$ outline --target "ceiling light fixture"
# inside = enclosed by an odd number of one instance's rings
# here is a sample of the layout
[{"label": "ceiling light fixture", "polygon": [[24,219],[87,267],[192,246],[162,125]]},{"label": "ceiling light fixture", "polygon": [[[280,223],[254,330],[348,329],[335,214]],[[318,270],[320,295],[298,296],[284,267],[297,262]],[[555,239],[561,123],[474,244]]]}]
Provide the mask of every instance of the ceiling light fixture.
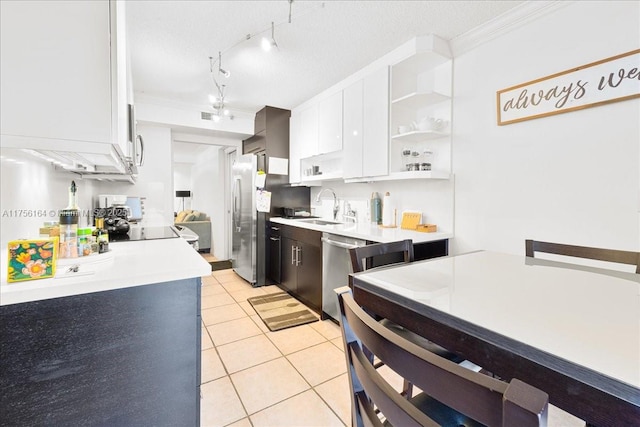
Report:
[{"label": "ceiling light fixture", "polygon": [[[217,92],[217,95],[209,95],[209,100],[211,104],[213,111],[211,118],[214,122],[219,122],[223,115],[233,121],[234,117],[226,107],[225,102],[225,93],[226,85],[220,85],[216,79],[214,70],[215,70],[213,57],[209,57],[210,61],[210,68],[211,76]],[[224,70],[220,67],[221,63],[221,52],[219,52],[218,63],[218,73],[224,75],[225,77],[229,77],[230,73]]]},{"label": "ceiling light fixture", "polygon": [[274,33],[275,25],[274,27],[274,22],[271,22],[271,38],[270,40],[265,37],[262,38],[261,45],[264,51],[270,51],[273,47],[278,48],[277,42],[275,40]]},{"label": "ceiling light fixture", "polygon": [[218,65],[218,72],[224,76],[225,78],[229,78],[231,74],[229,71],[223,69],[221,65],[221,52],[219,52]]},{"label": "ceiling light fixture", "polygon": [[[214,110],[211,117],[213,121],[218,122],[222,116],[226,116],[232,121],[234,117],[225,106],[225,95],[224,93],[226,86],[219,84],[215,74],[229,78],[231,74],[229,71],[222,68],[221,57],[223,52],[226,53],[237,47],[239,45],[259,35],[267,32],[269,28],[267,28],[257,32],[248,34],[240,40],[223,51],[219,51],[218,58],[214,60],[213,57],[209,57],[210,61],[210,72],[216,89],[217,95],[210,95],[210,102]],[[261,44],[262,48],[266,51],[270,51],[274,47],[280,49],[275,39],[275,24],[272,20],[270,28],[271,34],[270,39],[266,37],[262,37]],[[322,2],[319,6],[310,8],[301,13],[297,14],[296,17],[305,15],[315,10],[324,8],[326,3]],[[292,23],[292,5],[295,0],[288,0],[289,6],[288,24]],[[214,71],[217,60],[217,73]],[[282,21],[278,25],[286,23],[288,21]]]}]

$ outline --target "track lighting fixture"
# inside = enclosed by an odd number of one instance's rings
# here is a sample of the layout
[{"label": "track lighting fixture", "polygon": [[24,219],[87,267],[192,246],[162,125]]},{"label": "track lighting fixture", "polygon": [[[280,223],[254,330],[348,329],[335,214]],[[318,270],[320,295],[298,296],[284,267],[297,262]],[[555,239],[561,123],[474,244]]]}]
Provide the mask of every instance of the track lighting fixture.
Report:
[{"label": "track lighting fixture", "polygon": [[[212,79],[216,89],[216,95],[210,95],[209,100],[213,110],[211,114],[211,119],[215,122],[219,122],[221,118],[226,117],[230,120],[234,119],[232,113],[226,108],[225,101],[225,85],[220,85],[218,81],[220,75],[229,78],[231,74],[228,70],[222,68],[222,52],[219,51],[217,60],[210,56],[210,71]],[[272,20],[271,25],[271,34],[270,38],[264,36],[261,41],[261,46],[263,50],[268,52],[273,48],[280,49],[275,39],[275,24]],[[255,38],[259,35],[267,32],[270,28],[266,28],[256,32],[247,34],[237,42],[224,50],[225,54],[239,45]],[[294,0],[287,0],[289,8],[288,23],[291,24],[292,20],[292,7]],[[317,7],[308,9],[305,13],[324,7],[324,3]],[[280,25],[288,21],[284,21],[277,24]]]},{"label": "track lighting fixture", "polygon": [[278,46],[275,40],[274,33],[274,22],[271,22],[271,38],[270,40],[265,37],[262,38],[261,45],[264,51],[270,51],[273,47],[278,48]]},{"label": "track lighting fixture", "polygon": [[231,74],[229,71],[225,70],[221,67],[221,52],[219,52],[218,65],[218,72],[224,76],[225,78],[229,78]]}]

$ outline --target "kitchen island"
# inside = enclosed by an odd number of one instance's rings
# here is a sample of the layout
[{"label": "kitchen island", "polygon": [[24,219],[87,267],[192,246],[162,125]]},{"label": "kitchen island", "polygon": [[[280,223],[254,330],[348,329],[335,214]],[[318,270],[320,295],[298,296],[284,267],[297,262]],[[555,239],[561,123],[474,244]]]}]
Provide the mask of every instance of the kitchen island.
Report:
[{"label": "kitchen island", "polygon": [[5,273],[0,284],[0,383],[0,418],[12,425],[199,425],[200,343],[201,336],[200,299],[201,276],[210,274],[211,268],[183,238],[113,243],[108,256],[94,255],[96,262],[79,264],[78,272],[65,274],[64,268],[58,271],[57,278],[7,284]]}]

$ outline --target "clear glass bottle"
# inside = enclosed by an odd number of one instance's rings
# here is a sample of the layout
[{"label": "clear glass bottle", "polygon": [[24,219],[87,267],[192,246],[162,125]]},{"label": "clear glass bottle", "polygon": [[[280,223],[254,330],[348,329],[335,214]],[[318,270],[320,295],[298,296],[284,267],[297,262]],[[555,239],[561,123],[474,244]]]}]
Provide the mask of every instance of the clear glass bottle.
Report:
[{"label": "clear glass bottle", "polygon": [[78,257],[78,225],[79,211],[76,209],[66,209],[61,211],[59,219],[60,223],[59,230],[60,237],[59,252],[59,258],[74,258]]}]

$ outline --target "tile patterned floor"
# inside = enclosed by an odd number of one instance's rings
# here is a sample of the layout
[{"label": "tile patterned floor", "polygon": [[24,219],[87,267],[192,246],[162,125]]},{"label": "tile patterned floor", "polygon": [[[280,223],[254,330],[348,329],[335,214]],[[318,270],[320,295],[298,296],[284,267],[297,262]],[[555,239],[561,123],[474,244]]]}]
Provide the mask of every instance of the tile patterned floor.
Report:
[{"label": "tile patterned floor", "polygon": [[203,324],[202,347],[201,425],[206,426],[344,426],[349,424],[350,404],[344,357],[339,326],[330,321],[317,322],[275,332],[269,331],[247,301],[248,297],[281,291],[277,286],[254,288],[230,270],[219,270],[203,278],[201,310]]},{"label": "tile patterned floor", "polygon": [[[231,270],[219,270],[202,279],[202,350],[201,425],[208,427],[221,426],[245,427],[314,426],[350,426],[350,401],[340,327],[330,321],[322,321],[274,332],[269,331],[250,305],[245,301],[248,297],[281,291],[277,286],[254,288]],[[584,426],[583,422],[550,406],[549,426],[567,427]],[[383,367],[380,372],[400,390],[403,381],[392,371]]]}]

